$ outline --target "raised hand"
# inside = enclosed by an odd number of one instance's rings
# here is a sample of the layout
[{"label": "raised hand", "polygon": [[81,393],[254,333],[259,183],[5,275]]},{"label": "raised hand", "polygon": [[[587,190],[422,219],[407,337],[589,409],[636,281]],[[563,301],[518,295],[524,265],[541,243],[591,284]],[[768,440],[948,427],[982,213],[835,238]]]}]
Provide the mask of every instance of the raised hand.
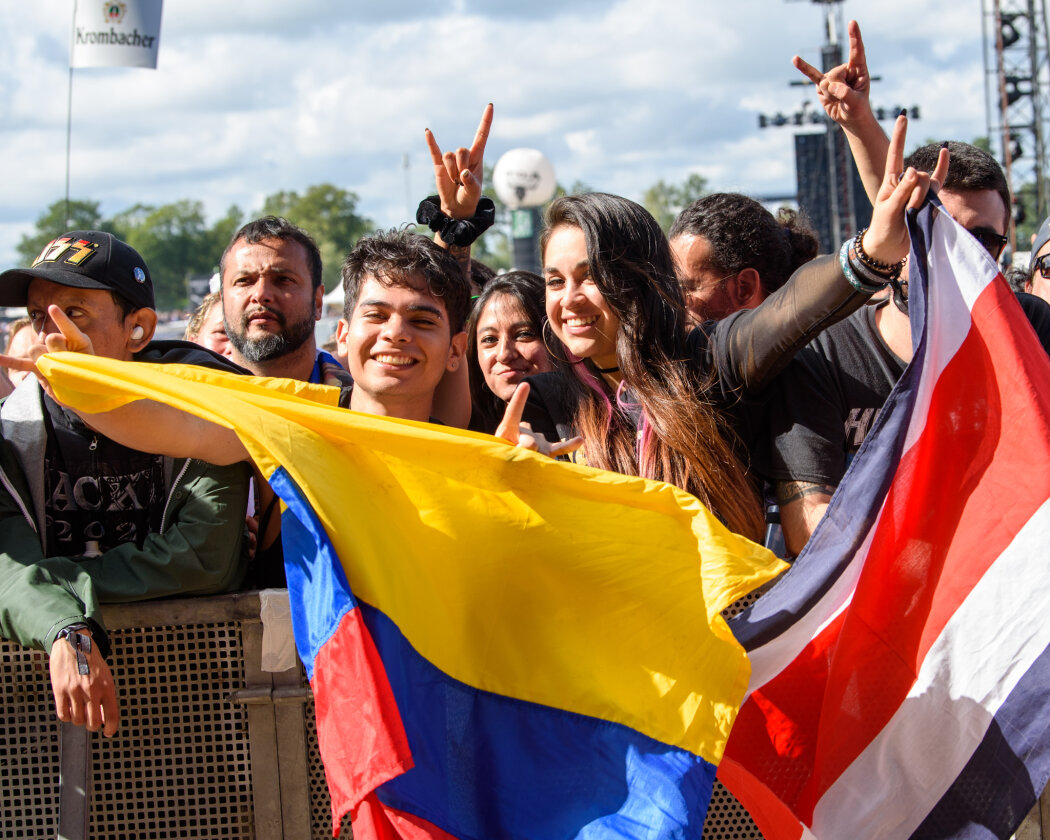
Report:
[{"label": "raised hand", "polygon": [[848,29],[850,49],[847,63],[837,66],[825,74],[798,56],[793,56],[792,63],[799,71],[815,84],[819,100],[829,117],[848,131],[874,120],[869,104],[870,74],[867,65],[864,47],[859,26],[856,21],[850,21]]},{"label": "raised hand", "polygon": [[919,208],[930,189],[938,190],[948,173],[949,153],[947,148],[941,148],[937,164],[932,174],[918,171],[911,167],[903,171],[903,152],[908,118],[902,114],[896,120],[886,159],[885,172],[874,203],[871,223],[863,237],[862,244],[865,252],[878,261],[894,264],[908,255],[910,242],[905,216],[905,210]]},{"label": "raised hand", "polygon": [[429,129],[425,129],[425,136],[434,166],[436,187],[443,213],[451,218],[462,219],[473,217],[482,194],[483,168],[484,153],[493,117],[493,106],[490,102],[485,108],[472,144],[469,149],[461,147],[454,151],[442,152],[433,134]]},{"label": "raised hand", "polygon": [[552,457],[568,454],[579,449],[583,442],[582,437],[576,437],[562,441],[551,442],[541,433],[533,432],[529,423],[522,422],[521,419],[530,389],[528,382],[521,382],[508,402],[503,419],[496,430],[495,435],[517,446]]}]

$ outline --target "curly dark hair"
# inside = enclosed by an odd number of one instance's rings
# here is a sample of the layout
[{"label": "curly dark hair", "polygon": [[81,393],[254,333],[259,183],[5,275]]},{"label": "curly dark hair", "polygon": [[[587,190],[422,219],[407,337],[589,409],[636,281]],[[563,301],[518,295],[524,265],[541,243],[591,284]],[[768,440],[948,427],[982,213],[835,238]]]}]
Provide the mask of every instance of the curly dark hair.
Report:
[{"label": "curly dark hair", "polygon": [[670,240],[682,235],[703,236],[710,244],[711,269],[722,276],[735,275],[746,268],[753,268],[758,272],[763,291],[768,295],[780,288],[798,267],[816,257],[819,250],[818,239],[804,215],[787,208],[781,208],[776,217],[754,199],[738,193],[715,193],[699,199],[681,212],[670,229]]},{"label": "curly dark hair", "polygon": [[345,258],[341,271],[344,294],[344,317],[348,322],[359,297],[361,288],[368,276],[385,286],[412,286],[412,278],[418,276],[425,280],[428,293],[445,304],[452,336],[464,330],[470,303],[470,288],[456,260],[445,250],[428,238],[404,229],[395,229],[361,238]]}]

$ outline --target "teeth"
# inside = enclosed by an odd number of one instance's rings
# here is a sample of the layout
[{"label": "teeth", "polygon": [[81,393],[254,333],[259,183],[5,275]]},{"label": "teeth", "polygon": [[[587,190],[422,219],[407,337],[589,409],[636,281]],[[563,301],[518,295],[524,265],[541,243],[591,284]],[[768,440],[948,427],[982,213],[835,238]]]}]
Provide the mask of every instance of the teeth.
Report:
[{"label": "teeth", "polygon": [[374,357],[379,363],[401,366],[412,364],[414,360],[411,358],[406,356],[390,354],[378,354]]},{"label": "teeth", "polygon": [[594,315],[587,318],[575,317],[566,319],[565,324],[570,327],[586,326],[594,323],[598,320],[598,316]]}]

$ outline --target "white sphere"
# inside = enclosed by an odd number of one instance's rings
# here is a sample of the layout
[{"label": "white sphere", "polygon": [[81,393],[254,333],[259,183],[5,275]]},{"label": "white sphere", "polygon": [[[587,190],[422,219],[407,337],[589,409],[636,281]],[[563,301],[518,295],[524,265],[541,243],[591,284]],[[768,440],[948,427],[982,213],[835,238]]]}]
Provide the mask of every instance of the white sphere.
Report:
[{"label": "white sphere", "polygon": [[554,196],[557,186],[552,165],[546,157],[538,150],[526,148],[516,148],[504,153],[497,162],[493,171],[493,185],[497,195],[509,208],[514,209],[540,206],[547,202]]}]

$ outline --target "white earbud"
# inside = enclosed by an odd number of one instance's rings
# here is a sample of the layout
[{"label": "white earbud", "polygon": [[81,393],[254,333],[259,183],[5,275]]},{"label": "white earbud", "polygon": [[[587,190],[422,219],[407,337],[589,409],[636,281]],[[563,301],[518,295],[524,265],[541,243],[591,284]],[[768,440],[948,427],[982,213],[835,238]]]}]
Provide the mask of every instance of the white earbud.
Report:
[{"label": "white earbud", "polygon": [[138,340],[143,338],[144,334],[144,328],[141,326],[135,326],[131,332],[131,338],[134,340]]}]

